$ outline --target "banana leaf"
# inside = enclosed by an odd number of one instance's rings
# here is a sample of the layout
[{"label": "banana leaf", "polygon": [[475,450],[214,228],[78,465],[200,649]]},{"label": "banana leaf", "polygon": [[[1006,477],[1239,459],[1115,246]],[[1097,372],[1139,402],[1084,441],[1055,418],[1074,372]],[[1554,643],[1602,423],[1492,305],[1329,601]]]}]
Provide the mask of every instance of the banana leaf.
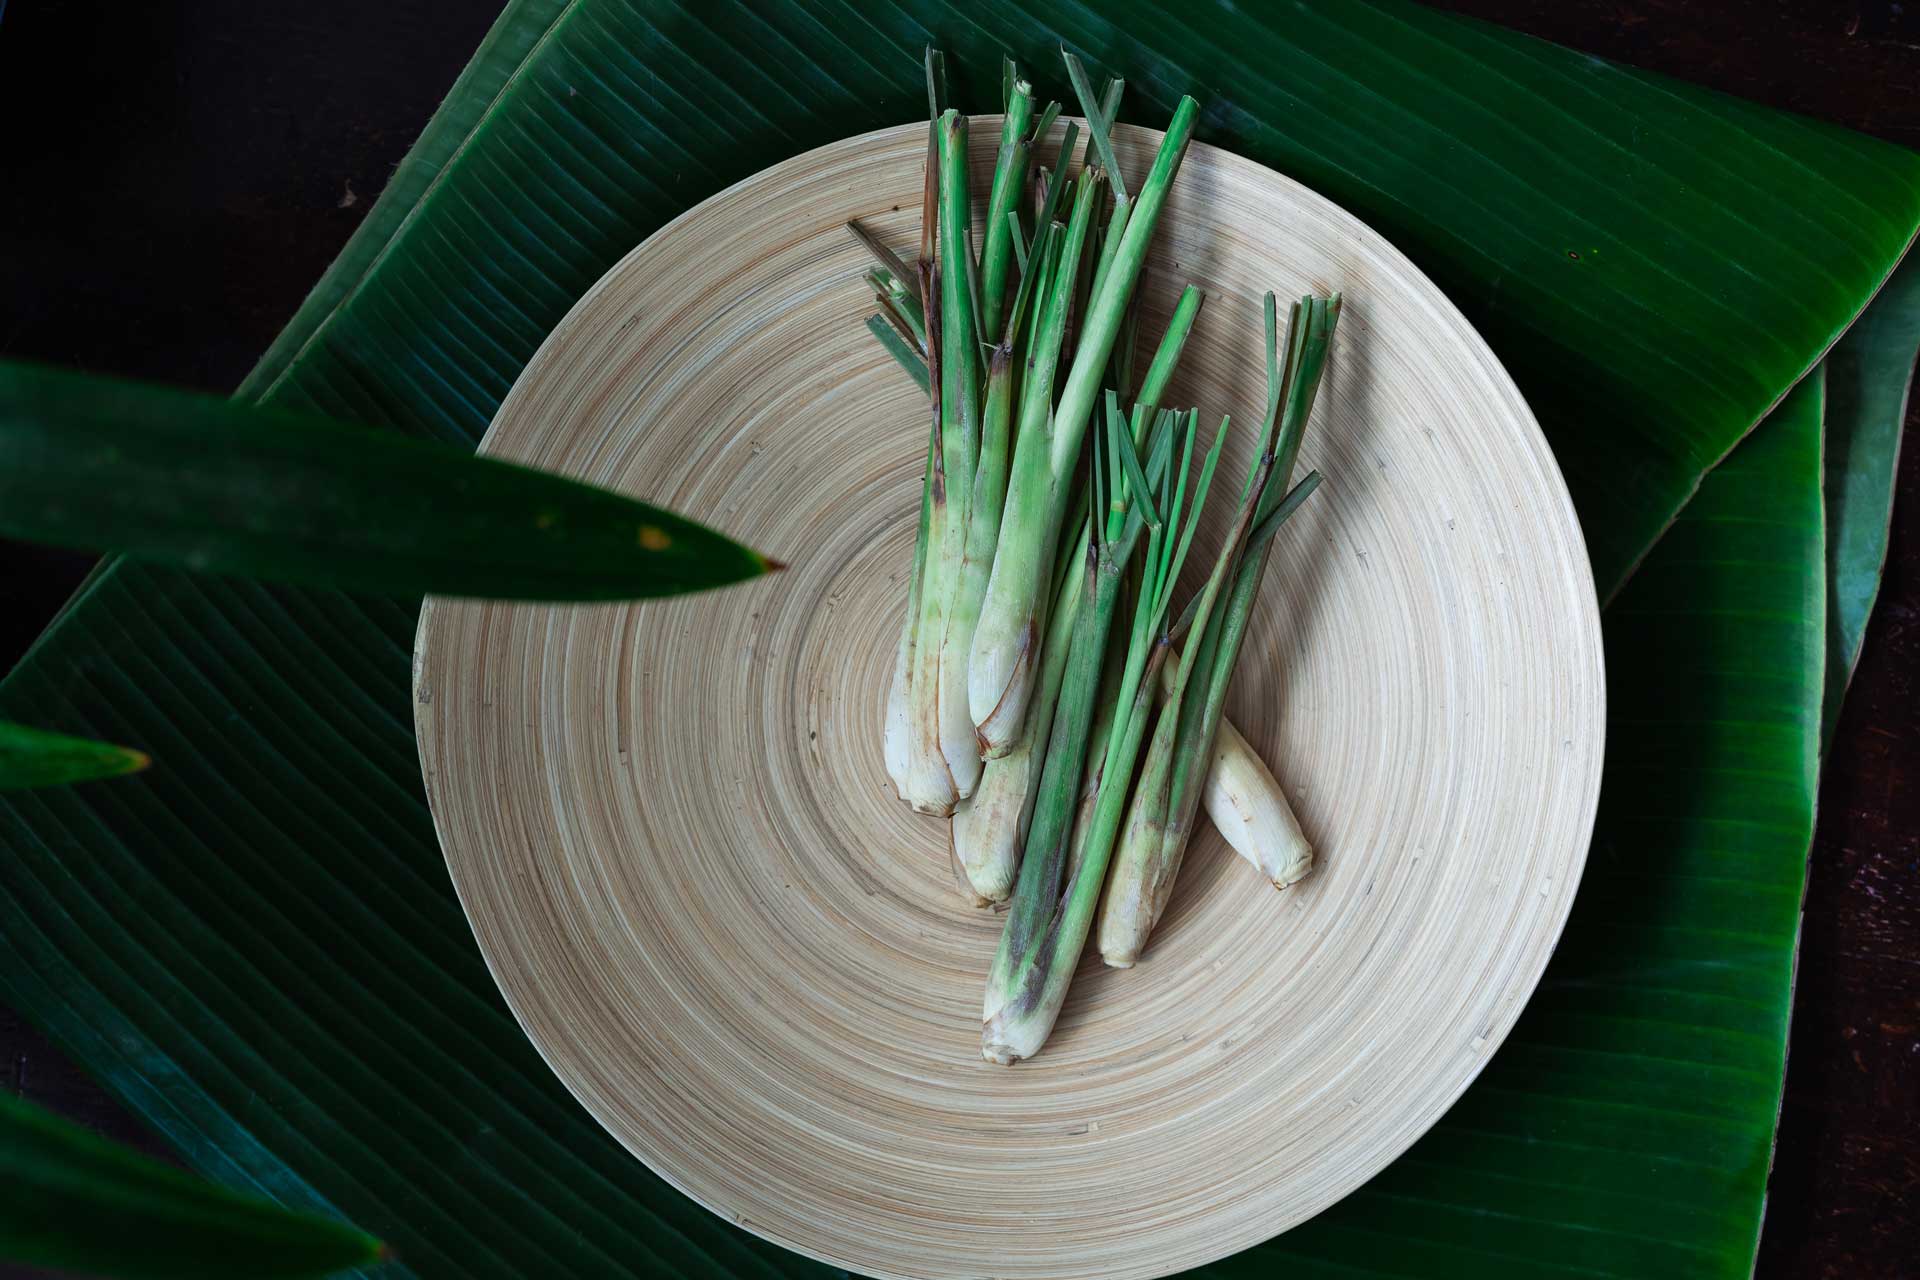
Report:
[{"label": "banana leaf", "polygon": [[40,730],[0,720],[0,791],[70,783],[112,777],[139,771],[151,763],[143,753],[129,748]]},{"label": "banana leaf", "polygon": [[[1127,119],[1156,124],[1184,89],[1209,103],[1200,135],[1303,179],[1383,230],[1447,288],[1488,336],[1540,415],[1576,496],[1603,592],[1616,717],[1595,867],[1555,966],[1506,1049],[1446,1122],[1350,1204],[1227,1266],[1361,1274],[1745,1275],[1750,1267],[1777,1101],[1822,701],[1828,582],[1847,582],[1856,619],[1878,576],[1900,342],[1915,321],[1912,290],[1892,287],[1865,319],[1847,416],[1850,447],[1831,540],[1823,512],[1818,383],[1782,402],[1876,296],[1920,225],[1920,156],[1460,19],[1396,3],[1237,7],[771,0],[718,17],[664,0],[515,0],[363,228],[241,395],[450,442],[472,442],[539,341],[590,283],[641,237],[725,184],[805,148],[921,113],[920,47],[945,45],[963,104],[990,108],[1004,47],[1051,85],[1061,41],[1130,84]],[[629,1159],[567,1098],[502,1007],[447,883],[420,791],[406,702],[414,609],[393,600],[255,585],[118,560],[99,572],[0,690],[0,716],[145,745],[161,763],[131,781],[0,798],[0,989],[213,1178],[370,1224],[423,1275],[811,1275],[821,1270],[697,1209]]]},{"label": "banana leaf", "polygon": [[1828,657],[1822,720],[1822,753],[1832,741],[1842,699],[1859,658],[1866,625],[1877,595],[1887,551],[1896,467],[1916,359],[1920,354],[1920,261],[1906,259],[1871,307],[1833,349],[1826,361],[1828,405],[1825,462],[1829,568],[1826,612]]},{"label": "banana leaf", "polygon": [[1826,579],[1819,479],[1824,378],[1816,369],[1704,482],[1604,615],[1611,699],[1601,810],[1575,910],[1540,988],[1502,1050],[1460,1103],[1385,1174],[1305,1226],[1209,1273],[1252,1276],[1255,1266],[1308,1277],[1371,1272],[1404,1277],[1481,1271],[1544,1278],[1750,1275],[1782,1087],[1794,950],[1776,942],[1796,937],[1816,786],[1824,643],[1822,595]]},{"label": "banana leaf", "polygon": [[255,1280],[319,1276],[377,1261],[385,1253],[381,1243],[347,1224],[285,1209],[266,1200],[242,1196],[117,1146],[20,1099],[0,1094],[0,1247],[0,1259],[116,1277]]},{"label": "banana leaf", "polygon": [[86,549],[128,549],[147,559],[263,579],[411,595],[429,593],[537,600],[613,600],[680,594],[734,583],[776,567],[758,554],[680,515],[578,481],[378,430],[171,389],[0,361],[0,534]]}]

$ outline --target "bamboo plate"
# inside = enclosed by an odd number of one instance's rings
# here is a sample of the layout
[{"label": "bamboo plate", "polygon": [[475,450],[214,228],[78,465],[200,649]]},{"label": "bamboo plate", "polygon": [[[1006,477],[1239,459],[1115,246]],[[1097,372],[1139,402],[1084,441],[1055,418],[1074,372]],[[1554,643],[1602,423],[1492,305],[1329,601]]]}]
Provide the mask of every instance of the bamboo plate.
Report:
[{"label": "bamboo plate", "polygon": [[[720,593],[633,606],[555,607],[431,600],[417,636],[416,714],[426,785],[451,873],[491,970],[530,1038],[589,1111],[666,1180],[726,1218],[781,1244],[863,1274],[922,1277],[1143,1277],[1179,1271],[1248,1247],[1311,1217],[1383,1167],[1442,1115],[1499,1046],[1539,978],[1570,907],[1592,827],[1600,775],[1604,698],[1598,612],[1579,528],[1550,452],[1509,376],[1443,294],[1380,236],[1316,194],[1243,158],[1195,144],[1180,172],[1144,286],[1143,344],[1154,342],[1183,280],[1209,290],[1172,402],[1251,416],[1262,397],[1259,294],[1342,289],[1348,301],[1302,461],[1328,479],[1279,540],[1229,710],[1285,783],[1322,861],[1301,887],[1279,896],[1205,828],[1193,844],[1172,906],[1135,971],[1084,967],[1044,1054],[1010,1070],[981,1062],[977,1013],[998,919],[961,903],[943,828],[895,800],[882,765],[881,714],[906,590],[926,434],[924,400],[864,331],[863,256],[841,225],[858,215],[903,249],[916,242],[924,124],[852,138],[780,164],[706,201],[632,251],[571,310],[512,388],[482,447],[671,505],[792,563],[786,572]],[[1121,130],[1127,172],[1145,172],[1158,133]],[[1230,504],[1218,504],[1192,564],[1210,562]],[[998,127],[974,122],[979,183]]]}]

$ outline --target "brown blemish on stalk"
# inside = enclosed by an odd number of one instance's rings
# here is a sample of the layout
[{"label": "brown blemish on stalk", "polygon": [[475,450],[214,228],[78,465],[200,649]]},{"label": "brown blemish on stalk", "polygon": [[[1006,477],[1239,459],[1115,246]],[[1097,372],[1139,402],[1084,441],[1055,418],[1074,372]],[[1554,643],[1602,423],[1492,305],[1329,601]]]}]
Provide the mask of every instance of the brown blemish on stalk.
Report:
[{"label": "brown blemish on stalk", "polygon": [[669,549],[672,545],[672,538],[656,525],[641,525],[638,531],[637,539],[640,546],[646,551],[659,552]]}]

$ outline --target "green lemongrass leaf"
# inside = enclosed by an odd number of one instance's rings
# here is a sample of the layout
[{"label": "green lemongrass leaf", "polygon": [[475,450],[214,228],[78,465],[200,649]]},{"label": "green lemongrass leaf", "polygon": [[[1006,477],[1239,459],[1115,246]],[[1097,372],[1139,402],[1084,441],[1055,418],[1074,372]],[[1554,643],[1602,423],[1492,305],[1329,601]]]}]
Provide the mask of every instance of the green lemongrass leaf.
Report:
[{"label": "green lemongrass leaf", "polygon": [[1035,225],[1044,225],[1056,219],[1062,190],[1073,180],[1067,177],[1070,169],[1073,149],[1078,139],[1079,128],[1076,122],[1069,120],[1065,126],[1054,166],[1047,172],[1049,177],[1044,198]]},{"label": "green lemongrass leaf", "polygon": [[1003,112],[1007,111],[1012,101],[1014,85],[1018,78],[1017,65],[1013,58],[1003,55],[1002,60],[1002,85],[1001,100]]},{"label": "green lemongrass leaf", "polygon": [[1322,481],[1321,473],[1315,469],[1293,486],[1279,503],[1252,529],[1247,538],[1244,556],[1250,559],[1261,552],[1278,530],[1300,507]]},{"label": "green lemongrass leaf", "polygon": [[1018,205],[1026,183],[1030,145],[1026,138],[1035,106],[1030,84],[1016,78],[1008,87],[1004,102],[1004,115],[988,197],[977,284],[981,301],[978,327],[982,342],[997,342],[1006,314],[1001,307],[1005,294],[1010,248],[1019,242]]},{"label": "green lemongrass leaf", "polygon": [[116,550],[201,571],[367,591],[543,600],[612,600],[681,594],[735,583],[779,567],[773,561],[679,515],[571,479],[437,445],[283,410],[256,409],[210,396],[11,363],[0,368],[0,534],[88,550]]},{"label": "green lemongrass leaf", "polygon": [[[1178,547],[1171,564],[1170,580],[1176,580],[1185,563],[1192,543],[1204,512],[1214,474],[1229,433],[1230,417],[1223,417],[1214,442],[1204,459],[1200,474],[1195,485],[1190,514],[1180,532]],[[1178,527],[1179,519],[1176,511],[1174,522]]]},{"label": "green lemongrass leaf", "polygon": [[1178,429],[1183,415],[1179,409],[1165,408],[1157,411],[1154,425],[1148,436],[1146,470],[1149,478],[1157,488],[1163,481],[1178,437]]},{"label": "green lemongrass leaf", "polygon": [[[1186,604],[1167,630],[1168,643],[1178,643],[1195,621],[1203,599],[1203,592],[1196,591],[1190,595]],[[1216,612],[1210,619],[1210,625],[1219,616]]]},{"label": "green lemongrass leaf", "polygon": [[[1179,543],[1180,521],[1178,517],[1197,423],[1197,410],[1188,415],[1186,431],[1169,436],[1166,468],[1154,478],[1163,493],[1162,503],[1170,509],[1166,522],[1166,535],[1158,549],[1158,562],[1151,569],[1163,592],[1172,590],[1169,572],[1173,555]],[[1182,463],[1176,475],[1171,458],[1177,450],[1182,456]]]},{"label": "green lemongrass leaf", "polygon": [[924,394],[929,391],[930,381],[926,361],[896,329],[879,315],[869,316],[866,324],[869,331],[884,349],[915,382]]},{"label": "green lemongrass leaf", "polygon": [[120,1147],[27,1102],[0,1091],[0,1261],[134,1280],[193,1276],[210,1280],[312,1277],[380,1263],[387,1253],[379,1240],[341,1221],[284,1208],[271,1201],[241,1194]]},{"label": "green lemongrass leaf", "polygon": [[[1266,358],[1267,398],[1264,417],[1266,423],[1271,424],[1277,416],[1284,392],[1279,357],[1279,340],[1277,324],[1277,297],[1272,291],[1267,291],[1263,299],[1263,317]],[[1291,341],[1293,313],[1290,312],[1289,340]]]},{"label": "green lemongrass leaf", "polygon": [[[1103,548],[1113,539],[1113,522],[1118,514],[1116,500],[1108,488],[1108,478],[1117,469],[1118,461],[1110,443],[1103,449],[1100,441],[1095,441],[1093,447],[1088,450],[1091,458],[1091,468],[1089,484],[1093,512],[1107,512],[1105,519],[1095,519],[1096,544]],[[1105,468],[1102,464],[1103,454],[1111,460]]]},{"label": "green lemongrass leaf", "polygon": [[[1177,530],[1181,528],[1196,432],[1188,430],[1182,443],[1180,467],[1171,489],[1171,502],[1167,522],[1170,528]],[[1193,515],[1196,520],[1205,501],[1203,489],[1194,499]],[[1223,418],[1214,449],[1219,448],[1219,437],[1224,437],[1228,420]],[[1197,423],[1197,410],[1193,419]]]},{"label": "green lemongrass leaf", "polygon": [[1039,142],[1044,139],[1061,113],[1061,103],[1051,99],[1038,114],[1030,137],[1036,148]]},{"label": "green lemongrass leaf", "polygon": [[1103,90],[1100,108],[1102,127],[1110,131],[1116,122],[1119,108],[1125,86],[1124,79],[1116,77],[1109,80]]},{"label": "green lemongrass leaf", "polygon": [[[1060,258],[1065,251],[1068,227],[1056,221],[1047,225],[1038,243],[1040,251],[1037,269],[1033,275],[1036,285],[1031,292],[1030,343],[1040,341],[1043,321],[1052,292],[1049,282],[1058,269]],[[1029,391],[1027,381],[1023,376],[1020,393],[1024,400]],[[1045,421],[1037,417],[1039,397],[1036,391],[1036,421],[1043,430]],[[1049,376],[1045,399],[1051,401],[1051,380]],[[1054,366],[1051,360],[1047,365],[1047,375],[1051,374]],[[1023,276],[1022,286],[1027,285]]]},{"label": "green lemongrass leaf", "polygon": [[1162,525],[1162,518],[1154,494],[1154,486],[1150,483],[1138,457],[1126,419],[1119,407],[1117,398],[1110,390],[1106,397],[1109,446],[1119,454],[1128,487],[1126,500],[1140,508],[1142,517],[1150,529],[1158,530]]},{"label": "green lemongrass leaf", "polygon": [[[1056,223],[1049,224],[1038,231],[1034,249],[1034,260],[1038,270],[1028,271],[1028,257],[1023,253],[1020,260],[1021,273],[1014,300],[1008,312],[1008,325],[1003,340],[1010,348],[1017,344],[1025,319],[1035,280],[1045,276],[1047,264],[1051,261],[1052,246],[1057,233],[1064,230]],[[1012,230],[1015,246],[1019,245],[1020,237],[1017,225],[1017,214],[1011,211],[1007,215],[1015,224]]]},{"label": "green lemongrass leaf", "polygon": [[869,272],[869,282],[874,288],[874,297],[884,316],[918,352],[923,352],[925,343],[924,312],[918,297],[902,289],[889,289],[887,279],[881,272]]},{"label": "green lemongrass leaf", "polygon": [[1094,146],[1104,168],[1117,203],[1124,204],[1128,199],[1128,193],[1109,134],[1109,121],[1102,102],[1095,96],[1084,65],[1076,55],[1063,47],[1061,51],[1072,87],[1079,101]]},{"label": "green lemongrass leaf", "polygon": [[875,302],[879,310],[877,318],[889,325],[916,356],[924,360],[924,330],[914,325],[898,304],[898,299],[881,294],[875,294]]},{"label": "green lemongrass leaf", "polygon": [[[1019,212],[1015,209],[1007,212],[1006,218],[1009,228],[1009,240],[1017,268],[1024,280],[1027,272],[1028,260],[1028,250]],[[1017,314],[1017,307],[1008,314]]]},{"label": "green lemongrass leaf", "polygon": [[0,720],[0,791],[60,785],[126,775],[147,768],[150,762],[146,754],[126,747],[60,734]]},{"label": "green lemongrass leaf", "polygon": [[[1132,210],[1131,201],[1121,198],[1115,200],[1109,214],[1109,219],[1102,233],[1099,253],[1087,287],[1088,298],[1099,296],[1107,286],[1107,279],[1112,270],[1120,249],[1124,242],[1124,232]],[[1113,350],[1118,353],[1120,345],[1116,338]],[[1131,299],[1125,311],[1132,312]]]},{"label": "green lemongrass leaf", "polygon": [[1134,401],[1133,424],[1136,443],[1145,443],[1148,424],[1156,411],[1177,366],[1205,298],[1204,290],[1189,283],[1184,287]]}]

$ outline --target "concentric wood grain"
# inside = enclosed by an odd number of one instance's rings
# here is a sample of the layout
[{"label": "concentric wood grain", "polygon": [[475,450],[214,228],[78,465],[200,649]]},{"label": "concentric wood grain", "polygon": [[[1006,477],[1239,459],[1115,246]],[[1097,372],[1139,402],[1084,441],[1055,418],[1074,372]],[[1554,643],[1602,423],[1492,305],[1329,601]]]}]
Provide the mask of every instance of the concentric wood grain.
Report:
[{"label": "concentric wood grain", "polygon": [[[1227,153],[1195,145],[1180,172],[1145,285],[1150,336],[1186,279],[1209,291],[1174,399],[1250,416],[1261,398],[1259,294],[1342,289],[1348,301],[1303,461],[1328,480],[1280,538],[1230,711],[1286,784],[1322,862],[1306,884],[1279,896],[1205,830],[1142,964],[1128,973],[1086,966],[1046,1052],[1011,1070],[979,1060],[977,1010],[997,919],[964,906],[951,880],[943,825],[898,803],[881,766],[881,713],[905,594],[925,437],[924,402],[863,330],[862,256],[840,225],[858,215],[905,248],[916,226],[924,125],[857,137],[779,165],[709,200],[636,249],[579,303],[524,372],[486,438],[485,451],[570,473],[684,510],[792,563],[786,573],[714,595],[616,608],[430,601],[416,648],[416,713],[427,785],[451,872],[493,972],[532,1040],[591,1112],[651,1167],[720,1214],[781,1243],[863,1273],[923,1277],[1137,1277],[1175,1272],[1249,1246],[1311,1216],[1385,1165],[1438,1117],[1492,1055],[1536,982],[1571,905],[1600,782],[1604,692],[1597,612],[1580,532],[1553,462],[1524,403],[1483,343],[1433,285],[1368,228],[1300,186]],[[1142,172],[1158,134],[1122,131],[1122,161]],[[993,129],[975,121],[975,160],[984,165]]]}]

